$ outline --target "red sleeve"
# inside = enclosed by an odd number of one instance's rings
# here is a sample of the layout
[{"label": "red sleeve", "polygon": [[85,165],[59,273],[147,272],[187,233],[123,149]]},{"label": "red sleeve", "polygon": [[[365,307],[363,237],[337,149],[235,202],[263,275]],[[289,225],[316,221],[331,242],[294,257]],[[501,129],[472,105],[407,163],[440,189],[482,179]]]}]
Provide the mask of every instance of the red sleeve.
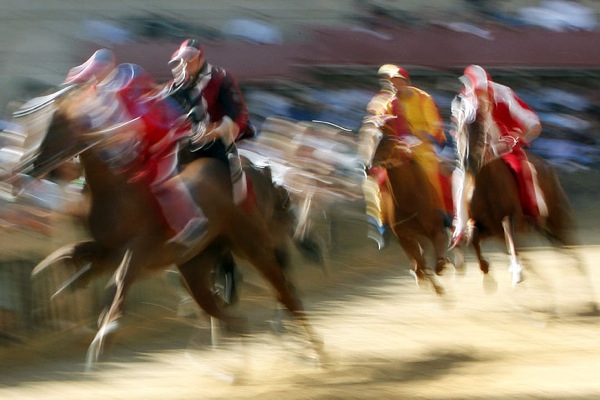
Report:
[{"label": "red sleeve", "polygon": [[226,110],[226,115],[228,116],[238,125],[240,134],[246,130],[249,120],[249,116],[245,100],[235,77],[228,73],[227,73],[224,78],[221,88],[221,92],[222,100]]}]

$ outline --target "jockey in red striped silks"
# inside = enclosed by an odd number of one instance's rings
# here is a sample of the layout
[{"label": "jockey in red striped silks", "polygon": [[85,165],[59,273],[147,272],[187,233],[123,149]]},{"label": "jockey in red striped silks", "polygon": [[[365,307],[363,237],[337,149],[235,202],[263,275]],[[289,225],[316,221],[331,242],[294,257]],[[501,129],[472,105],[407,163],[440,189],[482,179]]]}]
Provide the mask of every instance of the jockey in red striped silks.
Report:
[{"label": "jockey in red striped silks", "polygon": [[464,70],[464,74],[458,79],[465,85],[462,93],[463,101],[468,101],[484,124],[488,140],[495,156],[500,157],[507,162],[516,175],[524,213],[535,219],[547,217],[547,207],[538,183],[535,167],[528,161],[524,148],[529,147],[532,141],[538,137],[541,131],[541,122],[536,113],[510,88],[492,81],[489,75],[480,65],[470,65]]}]

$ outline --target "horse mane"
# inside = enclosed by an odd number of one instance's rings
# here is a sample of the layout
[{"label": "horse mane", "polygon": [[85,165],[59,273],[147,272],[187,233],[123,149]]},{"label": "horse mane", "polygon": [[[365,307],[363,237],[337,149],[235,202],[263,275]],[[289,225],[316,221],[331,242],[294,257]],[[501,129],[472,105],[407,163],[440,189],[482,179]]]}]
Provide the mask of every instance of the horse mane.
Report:
[{"label": "horse mane", "polygon": [[77,87],[76,85],[70,85],[60,89],[51,91],[49,94],[36,97],[28,101],[19,107],[19,109],[13,112],[13,118],[21,118],[29,116],[49,106],[69,92]]}]

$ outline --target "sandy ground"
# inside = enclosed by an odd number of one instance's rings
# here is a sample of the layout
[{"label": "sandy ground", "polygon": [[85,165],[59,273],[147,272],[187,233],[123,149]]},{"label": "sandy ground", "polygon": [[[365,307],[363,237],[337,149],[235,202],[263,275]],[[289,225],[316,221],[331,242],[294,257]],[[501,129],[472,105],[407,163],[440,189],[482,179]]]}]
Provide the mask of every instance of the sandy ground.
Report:
[{"label": "sandy ground", "polygon": [[[309,399],[593,399],[600,398],[600,350],[598,344],[600,317],[582,314],[592,296],[587,281],[576,274],[572,258],[543,246],[526,252],[527,280],[516,288],[511,287],[507,259],[494,244],[486,245],[498,291],[486,295],[472,253],[467,253],[468,269],[464,277],[449,273],[441,279],[448,293],[440,298],[427,288],[417,288],[407,271],[406,259],[394,241],[379,252],[373,244],[346,227],[337,251],[329,255],[327,274],[314,266],[298,264],[292,272],[315,328],[324,341],[327,359],[319,366],[303,337],[286,318],[287,334],[272,330],[275,302],[258,277],[245,268],[240,311],[249,317],[251,333],[245,337],[223,337],[216,348],[211,347],[207,318],[179,318],[174,311],[177,303],[176,290],[162,278],[142,285],[143,290],[155,290],[157,301],[145,303],[126,316],[109,360],[90,373],[84,373],[85,350],[94,332],[83,330],[0,350],[0,399]],[[590,271],[596,296],[600,287],[600,272],[596,266],[600,253],[597,230],[585,230],[586,244],[577,249]]]}]

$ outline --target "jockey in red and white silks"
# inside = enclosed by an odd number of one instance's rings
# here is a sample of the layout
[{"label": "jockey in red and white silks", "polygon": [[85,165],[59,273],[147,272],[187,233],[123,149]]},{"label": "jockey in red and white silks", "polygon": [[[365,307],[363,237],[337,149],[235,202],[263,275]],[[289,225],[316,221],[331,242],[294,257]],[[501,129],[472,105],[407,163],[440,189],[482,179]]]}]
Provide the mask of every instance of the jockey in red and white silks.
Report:
[{"label": "jockey in red and white silks", "polygon": [[535,168],[528,160],[522,147],[529,147],[532,141],[538,137],[541,131],[540,119],[534,111],[508,87],[492,81],[488,73],[481,67],[477,65],[470,65],[465,70],[463,75],[459,78],[465,87],[461,93],[462,101],[467,103],[467,108],[473,110],[471,117],[471,123],[477,115],[481,118],[486,130],[487,140],[496,157],[500,157],[506,162],[516,174],[523,207],[524,213],[536,219],[547,216],[547,208],[537,181]]},{"label": "jockey in red and white silks", "polygon": [[138,66],[133,64],[121,64],[115,67],[112,52],[103,49],[97,52],[82,66],[73,68],[65,80],[66,84],[91,83],[90,94],[81,106],[84,113],[89,117],[91,128],[101,130],[109,137],[108,141],[115,144],[102,153],[111,168],[118,173],[134,167],[136,172],[131,179],[148,185],[168,225],[176,235],[170,240],[187,246],[203,231],[206,224],[206,218],[196,204],[184,183],[178,176],[178,162],[177,153],[178,141],[188,134],[182,128],[180,119],[181,111],[175,103],[168,99],[157,96],[157,86],[153,78]]}]

